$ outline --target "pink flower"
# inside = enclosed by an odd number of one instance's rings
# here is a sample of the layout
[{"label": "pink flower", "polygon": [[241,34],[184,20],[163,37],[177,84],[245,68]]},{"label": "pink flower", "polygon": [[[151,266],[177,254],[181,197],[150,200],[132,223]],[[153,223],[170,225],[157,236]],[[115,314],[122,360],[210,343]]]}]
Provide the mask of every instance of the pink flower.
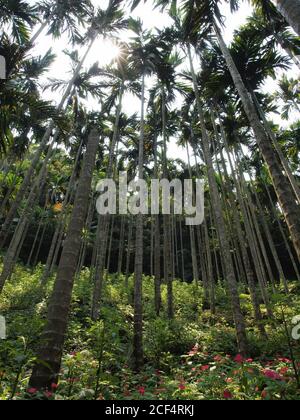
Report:
[{"label": "pink flower", "polygon": [[223,357],[222,359],[222,356],[218,355],[214,357],[214,361],[218,362],[222,361]]},{"label": "pink flower", "polygon": [[242,355],[238,354],[234,359],[235,362],[239,364],[242,364],[244,361],[244,359]]},{"label": "pink flower", "polygon": [[232,394],[229,390],[225,390],[223,394],[224,399],[231,399],[233,398]]},{"label": "pink flower", "polygon": [[189,356],[193,356],[197,354],[199,349],[199,345],[198,347],[197,345],[193,347],[193,349],[189,352]]},{"label": "pink flower", "polygon": [[30,394],[33,395],[37,393],[39,391],[35,388],[30,388],[26,391]]},{"label": "pink flower", "polygon": [[146,391],[145,387],[142,387],[142,386],[138,388],[138,391],[141,396],[144,396]]},{"label": "pink flower", "polygon": [[267,369],[263,371],[264,376],[269,379],[276,380],[281,380],[283,379],[277,372]]},{"label": "pink flower", "polygon": [[231,384],[229,383],[233,383],[233,379],[231,378],[227,378],[226,381],[226,383]]},{"label": "pink flower", "polygon": [[279,358],[278,361],[285,363],[292,363],[292,361],[290,359],[286,358]]},{"label": "pink flower", "polygon": [[45,397],[47,398],[51,398],[53,395],[53,393],[49,391],[45,391],[47,392],[44,392]]},{"label": "pink flower", "polygon": [[245,361],[248,363],[253,363],[253,359],[251,358],[250,358]]},{"label": "pink flower", "polygon": [[201,371],[206,371],[210,369],[210,366],[209,365],[205,365],[201,367]]}]

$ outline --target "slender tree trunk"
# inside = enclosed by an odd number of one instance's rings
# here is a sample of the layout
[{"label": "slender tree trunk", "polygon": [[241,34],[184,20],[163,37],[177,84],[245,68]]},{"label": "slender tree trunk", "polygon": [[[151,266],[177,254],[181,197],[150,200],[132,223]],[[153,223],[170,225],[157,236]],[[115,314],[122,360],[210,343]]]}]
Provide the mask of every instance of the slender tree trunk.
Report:
[{"label": "slender tree trunk", "polygon": [[30,386],[40,390],[45,389],[51,389],[51,384],[57,383],[59,375],[67,325],[71,302],[74,281],[78,257],[80,250],[82,235],[88,209],[90,192],[93,172],[99,141],[99,136],[96,130],[93,129],[90,135],[83,166],[78,186],[73,210],[64,247],[59,266],[53,293],[49,304],[47,322],[41,340],[42,346],[38,354],[37,362],[34,367],[30,381]]},{"label": "slender tree trunk", "polygon": [[[160,220],[159,215],[152,216],[154,225],[154,293],[155,307],[156,315],[159,317],[162,303],[161,292],[161,239],[160,224]],[[157,134],[155,131],[154,138],[154,175],[156,179],[159,179],[158,154],[157,138]]]},{"label": "slender tree trunk", "polygon": [[132,250],[133,229],[133,221],[131,216],[130,215],[129,224],[129,228],[127,244],[127,248],[126,265],[125,288],[128,293],[129,285],[128,283],[129,279],[129,275],[130,265]]},{"label": "slender tree trunk", "polygon": [[248,92],[231,55],[221,35],[219,28],[215,24],[215,30],[220,47],[234,82],[236,88],[242,101],[244,109],[251,125],[262,154],[269,169],[272,180],[288,226],[297,252],[300,259],[300,216],[299,205],[297,205],[292,188],[288,180],[284,174],[277,155],[260,121],[254,104],[251,99],[249,92]]},{"label": "slender tree trunk", "polygon": [[218,232],[223,256],[226,279],[230,294],[233,314],[237,335],[238,346],[241,353],[246,354],[247,352],[247,339],[245,323],[241,308],[238,287],[234,272],[230,249],[230,242],[228,239],[218,189],[210,149],[208,133],[206,129],[203,111],[201,104],[196,75],[194,69],[190,45],[188,45],[188,51],[192,76],[193,78],[194,89],[202,133],[202,146],[207,168],[211,199],[215,217],[216,225]]},{"label": "slender tree trunk", "polygon": [[[164,245],[164,278],[167,285],[167,313],[169,319],[173,319],[174,315],[173,300],[173,287],[172,268],[171,259],[172,255],[171,246],[171,230],[170,215],[163,215],[163,221],[164,235],[163,239]],[[163,137],[163,176],[165,180],[169,178],[168,170],[167,151],[167,129],[166,100],[164,87],[161,94],[162,104],[162,115]]]},{"label": "slender tree trunk", "polygon": [[[53,121],[51,122],[38,148],[33,157],[29,168],[26,173],[21,186],[19,189],[14,201],[11,207],[4,223],[2,226],[0,233],[0,248],[3,247],[5,241],[11,225],[13,219],[15,215],[20,207],[22,200],[30,186],[33,175],[37,166],[40,161],[42,155],[46,148],[52,134],[52,132],[55,126]],[[62,111],[63,107],[71,92],[74,84],[87,57],[94,43],[94,40],[92,40],[85,53],[82,59],[75,70],[73,77],[72,77],[57,109],[58,111]],[[56,133],[51,144],[53,145],[57,137],[57,133]]]},{"label": "slender tree trunk", "polygon": [[232,77],[241,99],[247,116],[249,120],[255,135],[257,141],[263,156],[268,166],[273,183],[288,226],[299,258],[300,258],[300,218],[299,205],[297,205],[293,191],[289,182],[283,173],[279,160],[265,131],[259,119],[255,106],[252,101],[235,64],[217,26],[215,24],[215,30],[219,43],[221,49]]},{"label": "slender tree trunk", "polygon": [[298,0],[273,0],[277,8],[289,24],[300,37],[300,1]]},{"label": "slender tree trunk", "polygon": [[[107,252],[108,236],[109,232],[110,214],[105,215],[99,215],[98,220],[98,224],[96,237],[96,247],[95,254],[96,258],[94,274],[93,283],[94,281],[94,287],[92,301],[92,307],[91,311],[93,320],[97,320],[99,316],[101,303],[104,279],[103,277],[105,260]],[[110,146],[109,162],[106,174],[107,178],[113,178],[114,172],[114,167],[116,159],[116,147],[118,138],[119,130],[120,117],[122,109],[122,104],[124,92],[124,83],[123,81],[119,96],[119,102],[117,108],[113,136]],[[101,240],[97,239],[101,234]]]},{"label": "slender tree trunk", "polygon": [[[134,367],[136,371],[140,371],[144,363],[143,338],[143,259],[144,251],[143,253],[144,220],[143,213],[138,213],[136,220],[136,238],[135,261],[135,274],[134,297],[134,327],[133,350],[133,355]],[[145,123],[145,74],[143,74],[142,79],[141,106],[141,121],[139,145],[139,150],[138,173],[139,180],[143,180],[144,176],[144,145]]]},{"label": "slender tree trunk", "polygon": [[239,351],[245,355],[247,352],[247,339],[245,323],[241,308],[238,287],[234,272],[230,248],[230,243],[227,235],[223,213],[213,166],[213,163],[210,151],[209,139],[205,124],[205,121],[199,94],[196,75],[194,69],[190,45],[188,45],[188,52],[196,100],[202,134],[202,145],[207,167],[211,198],[216,222],[216,227],[218,231],[224,262],[226,279],[230,294],[233,313],[237,336]]},{"label": "slender tree trunk", "polygon": [[125,233],[125,218],[123,215],[121,218],[120,243],[119,246],[118,265],[118,275],[120,275],[122,273],[123,263],[124,247]]},{"label": "slender tree trunk", "polygon": [[287,175],[292,186],[297,199],[300,204],[300,189],[296,179],[291,170],[289,163],[287,159],[284,155],[282,151],[281,147],[275,135],[270,126],[260,105],[254,92],[251,90],[252,97],[261,118],[265,127],[266,131],[271,139],[278,154],[283,167]]},{"label": "slender tree trunk", "polygon": [[30,40],[30,44],[33,45],[34,45],[39,37],[47,26],[49,22],[47,21],[46,21],[42,23],[38,29],[33,35]]}]

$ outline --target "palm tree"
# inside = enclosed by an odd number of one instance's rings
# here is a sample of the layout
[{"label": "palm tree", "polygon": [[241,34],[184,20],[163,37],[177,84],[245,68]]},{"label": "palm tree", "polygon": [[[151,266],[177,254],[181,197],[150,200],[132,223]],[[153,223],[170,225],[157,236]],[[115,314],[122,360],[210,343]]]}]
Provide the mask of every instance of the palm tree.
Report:
[{"label": "palm tree", "polygon": [[73,210],[57,274],[55,285],[48,309],[47,322],[41,339],[42,345],[38,355],[38,361],[33,370],[30,382],[31,386],[40,389],[51,389],[51,384],[57,383],[59,374],[65,336],[70,308],[73,286],[82,237],[82,229],[84,228],[88,207],[92,178],[99,141],[99,135],[96,129],[92,129],[89,139],[83,166],[77,189]]},{"label": "palm tree", "polygon": [[[135,79],[135,75],[130,73],[127,63],[128,53],[124,47],[121,56],[117,61],[117,67],[108,69],[102,75],[108,79],[107,86],[111,89],[111,93],[107,101],[109,109],[116,102],[116,113],[113,125],[113,130],[109,150],[109,158],[108,165],[105,171],[107,178],[113,178],[116,167],[116,153],[117,145],[120,140],[120,134],[122,119],[122,109],[124,94],[130,92],[137,95],[140,87]],[[110,215],[100,215],[98,218],[98,223],[95,246],[95,251],[97,256],[96,260],[93,280],[94,284],[92,303],[92,317],[95,321],[99,318],[103,287],[103,278],[105,259],[107,250],[108,238],[110,219]],[[131,123],[128,119],[126,122]],[[101,236],[101,241],[98,240]]]},{"label": "palm tree", "polygon": [[[198,83],[194,66],[191,42],[195,42],[196,39],[195,32],[191,31],[191,37],[189,33],[191,23],[190,18],[197,18],[198,15],[194,14],[188,9],[184,19],[184,26],[182,27],[179,16],[174,17],[177,25],[182,31],[182,42],[187,52],[193,84],[194,93],[196,98],[196,107],[198,114],[201,129],[202,139],[202,148],[206,165],[207,165],[208,177],[211,197],[218,234],[223,255],[226,279],[228,283],[237,335],[239,350],[246,355],[247,351],[247,341],[245,324],[243,315],[241,309],[237,283],[235,276],[233,264],[230,249],[230,242],[225,227],[225,222],[218,190],[210,147],[210,142],[205,120],[202,102],[198,88]],[[208,16],[201,14],[205,20]]]},{"label": "palm tree", "polygon": [[300,106],[299,85],[299,81],[296,79],[286,77],[284,74],[278,84],[279,90],[274,94],[274,98],[278,100],[282,100],[284,103],[283,109],[282,116],[285,120],[288,120],[291,112],[294,111],[300,113]]},{"label": "palm tree", "polygon": [[262,154],[268,166],[280,204],[282,208],[296,249],[300,258],[300,234],[299,207],[292,187],[284,173],[279,158],[274,149],[262,123],[259,118],[257,111],[253,102],[249,96],[249,92],[240,74],[232,56],[221,34],[220,28],[218,27],[217,20],[221,21],[221,14],[218,5],[218,1],[206,2],[197,5],[192,1],[187,0],[184,4],[185,17],[184,26],[187,33],[191,33],[194,38],[201,34],[207,34],[213,26],[220,48],[230,73],[243,105],[243,107],[254,133]]},{"label": "palm tree", "polygon": [[[135,36],[131,45],[132,52],[130,58],[130,65],[136,74],[139,74],[141,78],[141,114],[140,133],[139,146],[138,169],[138,176],[139,180],[144,180],[144,152],[145,130],[145,104],[146,76],[152,73],[155,67],[155,63],[159,61],[160,57],[160,53],[150,33],[143,30],[141,21],[130,19],[130,29],[134,32]],[[143,244],[144,218],[142,213],[138,213],[136,221],[136,241],[135,264],[135,279],[134,302],[134,334],[133,351],[134,365],[136,370],[140,370],[144,363],[143,348],[143,305],[142,301],[143,291],[142,285],[143,279]]]},{"label": "palm tree", "polygon": [[[163,175],[163,179],[169,179],[167,151],[168,136],[168,124],[170,116],[169,109],[170,106],[175,99],[175,91],[180,91],[179,87],[176,82],[175,70],[182,62],[181,58],[176,54],[170,54],[169,49],[171,47],[167,47],[167,50],[163,52],[163,61],[156,64],[156,71],[158,80],[158,84],[152,89],[151,96],[159,98],[159,103],[157,107],[161,116],[161,130],[163,141],[162,159]],[[173,302],[173,293],[172,289],[173,278],[171,259],[172,255],[171,242],[171,232],[170,219],[169,215],[164,215],[163,221],[164,225],[164,276],[168,291],[168,315],[169,319],[172,319],[174,315]],[[165,35],[161,34],[161,38]],[[167,42],[165,38],[163,42]]]},{"label": "palm tree", "polygon": [[300,1],[298,0],[275,0],[276,7],[290,25],[299,36],[300,34]]},{"label": "palm tree", "polygon": [[52,36],[54,38],[59,38],[65,33],[67,33],[73,44],[81,38],[80,31],[78,25],[83,26],[93,15],[94,9],[90,0],[83,0],[85,1],[75,0],[62,2],[57,0],[47,0],[39,4],[37,8],[39,15],[39,20],[42,21],[41,25],[33,35],[30,40],[31,45],[35,44],[37,40],[47,26],[49,26],[47,34]]},{"label": "palm tree", "polygon": [[276,154],[262,124],[259,119],[257,112],[253,103],[249,97],[249,94],[227,47],[216,24],[213,25],[223,54],[230,72],[243,104],[246,113],[253,130],[262,154],[269,168],[271,176],[273,180],[278,199],[282,207],[294,243],[299,257],[300,257],[300,233],[299,210],[292,188],[282,170],[279,159]]},{"label": "palm tree", "polygon": [[[89,29],[86,34],[85,39],[89,44],[81,60],[79,60],[75,70],[74,71],[73,76],[69,82],[60,102],[57,109],[59,111],[63,110],[66,102],[71,94],[75,83],[82,67],[98,35],[105,37],[116,32],[125,27],[126,22],[124,21],[123,12],[119,10],[118,6],[119,2],[115,0],[111,0],[106,10],[98,9],[96,16],[92,18]],[[22,184],[6,218],[5,222],[2,226],[0,234],[0,247],[3,245],[7,237],[8,231],[12,221],[16,213],[25,194],[29,187],[35,170],[40,160],[40,158],[51,138],[55,123],[52,121],[45,133],[31,161],[31,164],[25,176]],[[53,139],[51,143],[53,146]]]},{"label": "palm tree", "polygon": [[0,22],[2,26],[6,29],[11,32],[12,38],[17,44],[22,45],[26,44],[29,40],[30,34],[30,30],[38,20],[38,9],[36,6],[32,6],[27,2],[23,0],[0,0]]}]

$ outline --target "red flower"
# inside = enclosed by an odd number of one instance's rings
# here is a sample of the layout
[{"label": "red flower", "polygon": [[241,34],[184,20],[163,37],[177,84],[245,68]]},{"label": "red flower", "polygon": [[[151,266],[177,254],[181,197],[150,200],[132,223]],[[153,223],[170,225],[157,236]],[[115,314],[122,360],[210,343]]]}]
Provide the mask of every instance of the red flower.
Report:
[{"label": "red flower", "polygon": [[242,355],[238,354],[235,358],[234,361],[239,364],[242,364],[244,361],[244,359]]},{"label": "red flower", "polygon": [[56,390],[58,388],[58,384],[54,383],[51,384],[51,389],[54,390]]},{"label": "red flower", "polygon": [[231,399],[233,398],[232,394],[229,390],[225,390],[223,394],[224,399]]},{"label": "red flower", "polygon": [[138,391],[141,396],[144,396],[146,391],[145,387],[142,387],[142,386],[138,388]]},{"label": "red flower", "polygon": [[209,365],[205,365],[201,367],[201,371],[206,371],[210,369],[210,366]]},{"label": "red flower", "polygon": [[183,391],[187,388],[186,387],[182,382],[179,386],[179,390]]},{"label": "red flower", "polygon": [[282,375],[286,375],[288,373],[289,369],[288,367],[284,367],[280,369],[280,374]]},{"label": "red flower", "polygon": [[28,393],[33,395],[37,393],[39,391],[35,388],[29,388],[27,391]]},{"label": "red flower", "polygon": [[283,379],[277,372],[267,369],[263,371],[264,376],[269,379],[276,380],[281,380]]}]

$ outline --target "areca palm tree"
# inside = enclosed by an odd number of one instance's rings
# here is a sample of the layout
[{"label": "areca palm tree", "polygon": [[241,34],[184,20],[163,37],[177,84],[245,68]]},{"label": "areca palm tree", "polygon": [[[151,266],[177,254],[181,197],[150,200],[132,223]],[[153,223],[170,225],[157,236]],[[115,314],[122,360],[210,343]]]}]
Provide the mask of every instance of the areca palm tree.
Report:
[{"label": "areca palm tree", "polygon": [[57,0],[45,0],[38,4],[37,8],[39,15],[39,19],[41,22],[40,26],[30,39],[31,46],[35,43],[46,27],[50,26],[47,33],[54,38],[59,38],[66,32],[73,43],[81,39],[80,31],[77,25],[84,26],[93,15],[94,9],[91,0],[86,0],[82,1],[78,0],[66,1],[62,2]]},{"label": "areca palm tree", "polygon": [[48,309],[47,323],[45,327],[37,363],[34,367],[30,381],[31,386],[41,389],[50,389],[52,383],[57,383],[60,367],[71,301],[73,285],[81,243],[82,231],[84,227],[88,207],[92,178],[99,141],[99,134],[94,128],[90,135],[80,179],[77,189],[75,202],[62,255],[59,266],[53,293]]},{"label": "areca palm tree", "polygon": [[291,112],[294,111],[300,113],[300,95],[299,82],[297,79],[289,78],[284,75],[279,82],[278,86],[279,88],[277,92],[275,93],[274,98],[278,100],[282,100],[284,102],[282,116],[284,119],[288,120]]},{"label": "areca palm tree", "polygon": [[[88,55],[98,36],[106,37],[109,34],[113,34],[124,28],[126,24],[123,13],[119,8],[119,2],[116,0],[110,0],[109,4],[106,10],[99,9],[94,17],[90,21],[90,26],[84,38],[84,42],[88,42],[88,46],[81,60],[79,60],[75,69],[72,77],[68,84],[66,89],[57,108],[58,112],[64,109],[66,101],[68,100],[79,74]],[[41,156],[51,138],[53,130],[55,129],[55,123],[53,120],[48,127],[43,137],[35,154],[32,159],[30,167],[27,172],[13,204],[2,227],[0,234],[0,246],[2,246],[7,236],[8,230],[15,215],[26,192],[30,185],[31,180]],[[53,145],[53,140],[51,144]]]},{"label": "areca palm tree", "polygon": [[[163,140],[162,160],[163,174],[162,173],[164,179],[169,179],[167,150],[168,136],[169,109],[170,106],[175,99],[175,90],[180,91],[179,87],[176,82],[176,77],[175,72],[177,67],[182,63],[182,59],[177,54],[171,55],[169,51],[164,51],[164,56],[162,62],[157,63],[156,68],[158,83],[153,89],[151,93],[153,97],[159,97],[158,110],[161,121],[161,132]],[[173,284],[172,275],[173,277],[171,259],[172,254],[171,245],[171,235],[170,218],[168,215],[164,215],[164,276],[168,289],[168,316],[170,320],[174,317],[172,282]]]},{"label": "areca palm tree", "polygon": [[[196,107],[198,114],[201,130],[202,137],[201,141],[205,162],[207,166],[209,184],[213,210],[216,222],[216,226],[218,233],[222,250],[226,277],[230,293],[233,312],[236,329],[239,348],[242,353],[247,353],[247,344],[246,331],[244,319],[241,309],[237,283],[235,276],[232,259],[230,252],[230,242],[225,227],[225,221],[223,216],[222,207],[215,175],[210,147],[210,142],[205,120],[202,102],[200,96],[192,53],[192,45],[197,39],[195,32],[188,30],[191,26],[193,19],[197,22],[198,16],[188,9],[184,18],[184,26],[182,26],[179,15],[174,17],[177,26],[181,31],[181,41],[187,52],[193,84],[194,93],[196,98]],[[209,16],[201,14],[200,16],[204,16],[205,24],[208,22]]]},{"label": "areca palm tree", "polygon": [[[138,176],[139,180],[144,180],[144,153],[145,131],[145,106],[146,76],[152,73],[155,69],[155,65],[159,60],[161,54],[152,38],[151,33],[144,31],[140,20],[130,20],[130,29],[134,32],[135,36],[131,45],[132,52],[130,58],[130,65],[136,74],[139,74],[141,78],[141,119],[139,145],[138,170]],[[143,269],[143,258],[144,254],[143,249],[144,218],[142,213],[138,213],[136,221],[136,243],[135,266],[135,281],[134,304],[134,332],[133,353],[135,369],[140,370],[143,365],[143,308],[142,299],[143,289],[142,285]]]},{"label": "areca palm tree", "polygon": [[0,22],[3,27],[8,29],[7,33],[11,32],[12,38],[17,44],[22,45],[26,44],[29,40],[30,36],[30,30],[38,20],[38,8],[35,6],[31,6],[27,1],[21,0],[0,0]]},{"label": "areca palm tree", "polygon": [[298,0],[274,0],[275,4],[277,8],[297,34],[300,35],[300,1]]},{"label": "areca palm tree", "polygon": [[221,21],[221,14],[218,5],[218,1],[203,2],[199,5],[192,1],[187,0],[184,4],[185,15],[184,22],[186,32],[191,33],[195,37],[201,33],[207,33],[213,27],[221,50],[243,105],[244,110],[255,134],[256,139],[262,154],[268,166],[280,204],[282,208],[296,249],[300,258],[300,236],[299,207],[296,201],[293,189],[282,170],[282,166],[262,123],[259,118],[257,111],[254,104],[249,97],[249,93],[235,62],[228,48],[225,43],[218,25],[217,20]]}]

